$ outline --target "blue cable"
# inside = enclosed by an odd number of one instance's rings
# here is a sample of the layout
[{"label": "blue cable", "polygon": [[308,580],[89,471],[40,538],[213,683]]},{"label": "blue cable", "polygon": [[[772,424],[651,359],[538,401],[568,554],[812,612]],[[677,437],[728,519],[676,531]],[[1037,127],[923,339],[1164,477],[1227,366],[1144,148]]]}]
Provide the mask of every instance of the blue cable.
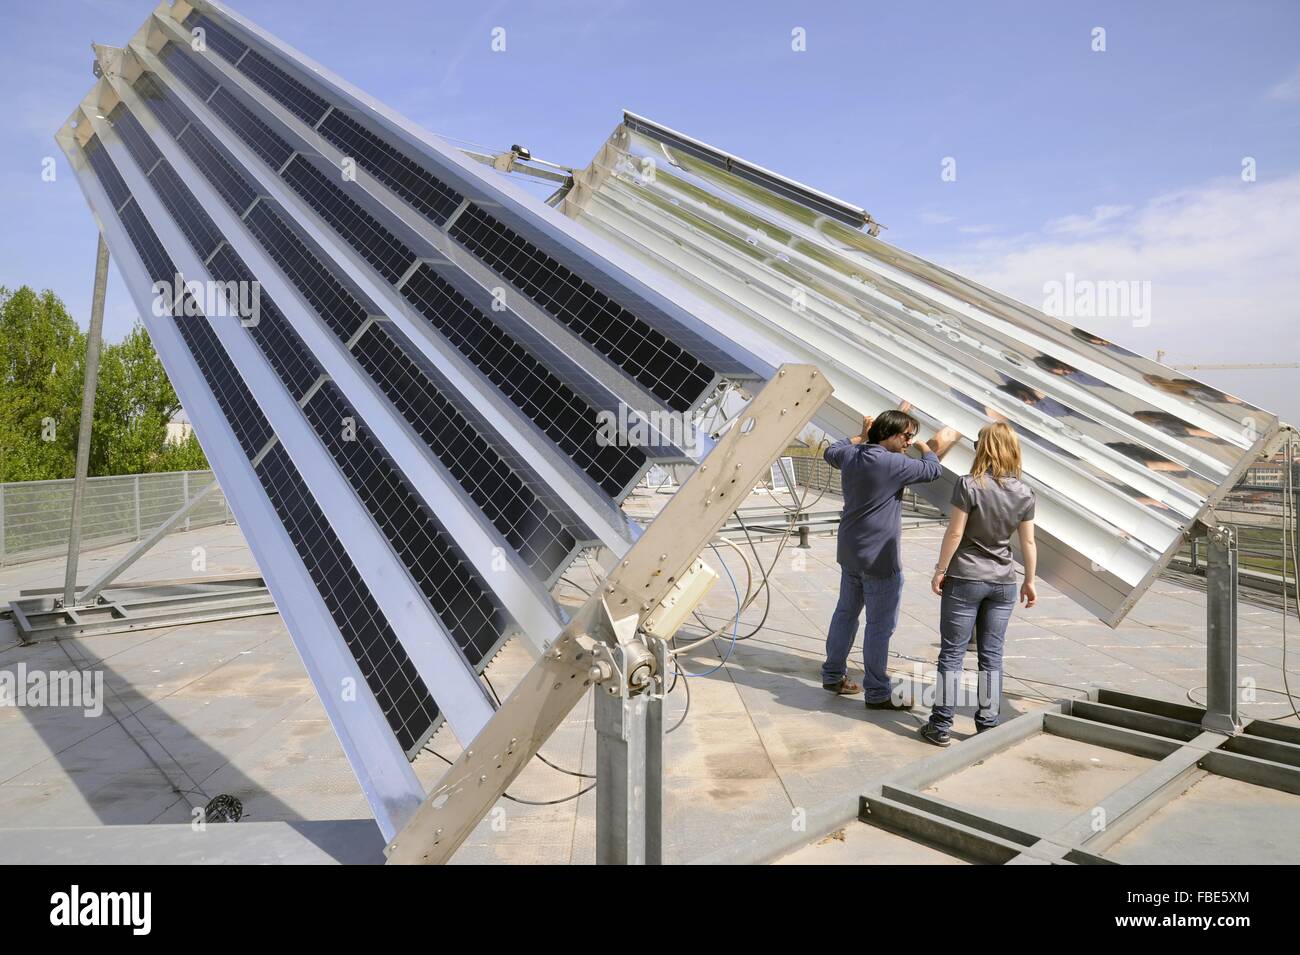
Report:
[{"label": "blue cable", "polygon": [[733,652],[737,642],[739,619],[742,612],[742,602],[735,579],[725,561],[717,551],[715,543],[710,546],[730,580],[736,599],[736,610],[730,644],[725,655],[718,665],[702,673],[697,674],[685,671],[678,665],[676,657],[673,658],[674,666],[678,673],[689,678],[697,678],[709,676],[725,666]]}]

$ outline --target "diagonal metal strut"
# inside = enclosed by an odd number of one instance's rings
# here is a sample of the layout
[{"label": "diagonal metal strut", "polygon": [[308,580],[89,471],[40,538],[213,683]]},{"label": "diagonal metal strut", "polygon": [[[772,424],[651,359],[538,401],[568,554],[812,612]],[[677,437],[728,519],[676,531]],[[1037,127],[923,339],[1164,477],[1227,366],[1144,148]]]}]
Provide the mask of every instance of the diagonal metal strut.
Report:
[{"label": "diagonal metal strut", "polygon": [[598,645],[623,646],[634,640],[643,618],[659,604],[757,482],[833,391],[823,375],[811,365],[784,365],[733,420],[733,424],[605,580],[601,589],[590,597],[456,761],[386,849],[389,863],[439,864],[447,861],[592,685],[606,677],[597,661]]}]

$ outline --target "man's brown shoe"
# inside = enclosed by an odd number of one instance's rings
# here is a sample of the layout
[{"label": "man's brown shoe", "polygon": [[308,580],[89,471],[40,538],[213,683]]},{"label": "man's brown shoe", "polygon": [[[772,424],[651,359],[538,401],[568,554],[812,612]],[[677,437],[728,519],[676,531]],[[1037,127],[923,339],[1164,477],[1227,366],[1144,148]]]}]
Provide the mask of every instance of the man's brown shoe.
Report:
[{"label": "man's brown shoe", "polygon": [[857,684],[844,678],[835,683],[823,683],[823,689],[838,695],[854,695],[861,692],[861,687]]}]

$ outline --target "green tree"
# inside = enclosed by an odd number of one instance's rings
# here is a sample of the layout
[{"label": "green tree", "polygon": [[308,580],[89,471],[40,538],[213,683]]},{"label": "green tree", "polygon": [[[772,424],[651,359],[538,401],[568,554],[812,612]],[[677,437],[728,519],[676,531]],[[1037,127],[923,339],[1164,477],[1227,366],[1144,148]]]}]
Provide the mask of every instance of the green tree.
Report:
[{"label": "green tree", "polygon": [[[53,292],[38,293],[25,286],[13,292],[0,287],[0,482],[73,477],[84,373],[86,338]],[[96,475],[207,468],[206,460],[194,436],[176,445],[166,443],[167,425],[181,405],[143,326],[138,321],[123,341],[102,345],[92,435],[89,474]]]},{"label": "green tree", "polygon": [[25,286],[12,292],[0,286],[0,481],[36,480],[73,474],[86,340],[58,298],[48,290],[40,294]]}]

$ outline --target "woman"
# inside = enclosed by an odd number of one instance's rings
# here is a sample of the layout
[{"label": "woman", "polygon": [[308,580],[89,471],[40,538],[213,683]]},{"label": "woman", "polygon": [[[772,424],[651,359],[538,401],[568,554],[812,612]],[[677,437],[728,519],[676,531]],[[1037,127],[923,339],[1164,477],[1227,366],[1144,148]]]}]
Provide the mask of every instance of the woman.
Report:
[{"label": "woman", "polygon": [[959,703],[963,657],[974,630],[978,655],[978,707],[975,719],[978,732],[997,725],[1001,691],[1003,639],[1016,600],[1015,571],[1010,545],[1011,534],[1018,532],[1026,576],[1018,594],[1028,608],[1035,605],[1036,554],[1033,522],[1035,502],[1033,491],[1020,481],[1021,457],[1019,442],[1013,430],[1003,421],[985,426],[979,434],[971,473],[959,479],[954,488],[951,514],[932,582],[933,592],[941,596],[940,649],[935,703],[928,722],[920,730],[922,737],[934,745],[949,746],[954,707]]}]

